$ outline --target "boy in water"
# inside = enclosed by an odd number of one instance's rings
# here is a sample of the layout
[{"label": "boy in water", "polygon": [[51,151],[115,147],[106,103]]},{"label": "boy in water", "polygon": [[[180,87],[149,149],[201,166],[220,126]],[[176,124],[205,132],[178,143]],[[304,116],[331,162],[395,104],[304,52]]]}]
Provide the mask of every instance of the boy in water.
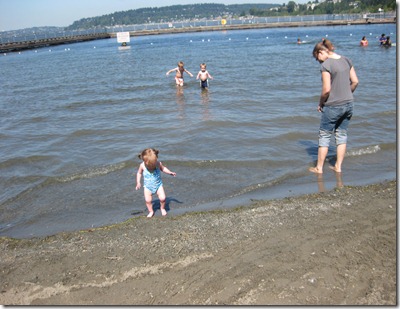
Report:
[{"label": "boy in water", "polygon": [[193,77],[192,73],[191,73],[184,68],[184,64],[181,60],[178,64],[178,67],[175,68],[170,70],[166,73],[167,77],[171,72],[175,71],[176,73],[175,79],[177,87],[178,86],[183,86],[184,83],[183,74],[185,72],[191,76],[192,77]]},{"label": "boy in water", "polygon": [[207,64],[204,63],[200,64],[200,70],[196,78],[197,80],[200,78],[201,87],[204,89],[207,89],[208,87],[208,78],[213,79],[213,78],[206,69],[206,65]]}]

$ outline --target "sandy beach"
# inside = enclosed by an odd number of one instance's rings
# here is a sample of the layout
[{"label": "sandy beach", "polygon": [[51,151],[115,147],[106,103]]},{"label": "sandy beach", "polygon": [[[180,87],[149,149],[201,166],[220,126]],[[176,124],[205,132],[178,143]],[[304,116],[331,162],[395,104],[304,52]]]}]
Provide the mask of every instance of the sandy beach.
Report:
[{"label": "sandy beach", "polygon": [[55,235],[49,237],[19,240],[7,238],[0,239],[1,249],[0,265],[1,283],[0,303],[4,305],[292,305],[397,305],[396,272],[396,180],[374,185],[359,187],[345,187],[328,192],[267,201],[254,201],[251,206],[228,210],[191,213],[174,217],[136,218],[115,226]]}]

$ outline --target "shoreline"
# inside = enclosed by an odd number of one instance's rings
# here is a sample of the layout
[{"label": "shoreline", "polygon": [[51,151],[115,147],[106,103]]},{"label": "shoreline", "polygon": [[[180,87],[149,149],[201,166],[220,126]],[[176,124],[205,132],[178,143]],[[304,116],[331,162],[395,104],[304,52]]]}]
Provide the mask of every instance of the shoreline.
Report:
[{"label": "shoreline", "polygon": [[[140,36],[172,34],[182,33],[203,32],[217,31],[240,30],[274,28],[308,27],[317,26],[336,26],[351,25],[374,24],[380,24],[397,23],[393,18],[385,18],[380,20],[370,19],[367,21],[364,19],[350,20],[352,21],[344,20],[310,21],[294,22],[261,23],[255,24],[226,25],[214,26],[206,26],[174,28],[151,30],[147,30],[129,31],[131,37]],[[25,50],[29,50],[37,48],[82,42],[103,39],[116,38],[117,33],[100,33],[84,35],[79,35],[68,37],[52,38],[17,42],[5,43],[0,43],[0,53],[16,52]]]},{"label": "shoreline", "polygon": [[28,239],[1,238],[1,284],[0,303],[4,305],[124,305],[214,305],[218,304],[247,305],[396,305],[396,248],[397,180],[364,186],[346,186],[326,192],[271,200],[255,200],[250,206],[200,212],[191,212],[179,216],[155,217],[150,220],[144,217],[133,218],[115,225]]}]

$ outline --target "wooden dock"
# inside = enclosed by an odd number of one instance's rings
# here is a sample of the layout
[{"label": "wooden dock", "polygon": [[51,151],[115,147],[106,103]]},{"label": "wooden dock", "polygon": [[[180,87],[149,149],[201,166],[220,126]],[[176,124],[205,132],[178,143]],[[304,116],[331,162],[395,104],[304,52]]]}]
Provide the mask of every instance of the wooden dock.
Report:
[{"label": "wooden dock", "polygon": [[95,34],[89,34],[72,36],[51,38],[45,39],[33,40],[29,41],[13,42],[0,44],[0,53],[14,52],[19,51],[46,47],[64,44],[68,44],[87,41],[102,39],[110,38],[112,36],[108,33],[99,33]]}]

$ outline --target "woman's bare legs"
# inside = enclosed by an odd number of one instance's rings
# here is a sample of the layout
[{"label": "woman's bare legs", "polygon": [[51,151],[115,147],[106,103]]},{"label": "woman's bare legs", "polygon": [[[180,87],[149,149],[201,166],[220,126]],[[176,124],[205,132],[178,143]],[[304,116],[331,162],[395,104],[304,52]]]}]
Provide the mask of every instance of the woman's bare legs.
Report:
[{"label": "woman's bare legs", "polygon": [[318,149],[318,158],[316,167],[313,167],[309,168],[309,171],[314,173],[321,174],[323,173],[323,169],[324,163],[325,162],[328,151],[328,147],[322,146],[321,145]]},{"label": "woman's bare legs", "polygon": [[335,172],[340,173],[341,173],[341,167],[344,160],[345,155],[346,151],[346,144],[341,144],[337,146],[337,159],[335,165]]}]

